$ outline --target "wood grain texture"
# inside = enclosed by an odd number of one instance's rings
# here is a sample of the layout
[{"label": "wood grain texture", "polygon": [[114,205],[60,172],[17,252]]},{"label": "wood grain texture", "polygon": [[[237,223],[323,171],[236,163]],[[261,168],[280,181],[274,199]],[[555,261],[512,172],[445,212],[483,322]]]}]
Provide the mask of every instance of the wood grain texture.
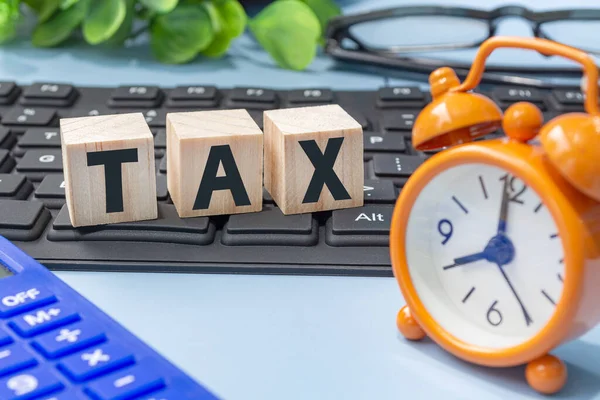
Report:
[{"label": "wood grain texture", "polygon": [[[156,181],[153,136],[141,113],[60,119],[63,166],[65,181],[66,200],[72,225],[76,227],[131,221],[157,219]],[[138,162],[129,162],[121,164],[123,211],[107,213],[106,197],[105,169],[103,165],[88,166],[88,153],[93,152],[126,149],[137,149]]]},{"label": "wood grain texture", "polygon": [[[229,110],[201,111],[171,113],[167,114],[167,184],[171,197],[180,217],[187,217],[255,212],[262,210],[263,162],[263,133],[246,110]],[[225,145],[229,146],[251,205],[237,206],[231,191],[227,189],[213,191],[208,208],[194,209],[194,205],[205,170],[211,148]],[[223,164],[219,164],[217,176],[224,176]]]},{"label": "wood grain texture", "polygon": [[[363,149],[362,126],[338,105],[293,108],[264,111],[265,165],[265,187],[285,215],[363,206],[364,200],[363,188],[364,182]],[[324,152],[330,138],[344,138],[333,168],[337,176],[350,196],[348,200],[336,200],[332,195],[327,185],[323,185],[318,201],[311,203],[302,203],[313,175],[316,169],[299,142],[307,140],[315,140],[321,152]]]}]

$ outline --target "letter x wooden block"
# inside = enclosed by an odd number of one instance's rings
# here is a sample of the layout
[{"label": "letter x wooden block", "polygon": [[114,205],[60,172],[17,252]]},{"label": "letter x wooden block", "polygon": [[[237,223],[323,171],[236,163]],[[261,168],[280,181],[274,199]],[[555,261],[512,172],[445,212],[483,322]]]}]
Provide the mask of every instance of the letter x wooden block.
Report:
[{"label": "letter x wooden block", "polygon": [[153,136],[142,114],[138,113],[61,119],[60,123],[66,199],[71,222],[74,227],[153,219],[157,218],[156,184]]},{"label": "letter x wooden block", "polygon": [[167,118],[167,179],[169,192],[180,217],[186,217],[243,213],[260,211],[262,207],[263,139],[263,133],[247,111],[240,110],[224,110],[168,113]]},{"label": "letter x wooden block", "polygon": [[265,170],[264,185],[284,214],[293,214],[363,206],[364,199],[363,135],[361,125],[338,105],[321,106],[294,108],[264,111],[264,142],[265,149],[264,166]]}]

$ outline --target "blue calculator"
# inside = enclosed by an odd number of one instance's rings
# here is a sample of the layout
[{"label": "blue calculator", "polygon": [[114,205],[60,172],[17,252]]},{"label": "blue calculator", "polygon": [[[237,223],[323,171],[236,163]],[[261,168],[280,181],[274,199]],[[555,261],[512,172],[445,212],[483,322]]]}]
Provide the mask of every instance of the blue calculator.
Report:
[{"label": "blue calculator", "polygon": [[209,400],[218,399],[205,388],[172,364],[41,265],[7,240],[0,236],[0,400],[143,400]]}]

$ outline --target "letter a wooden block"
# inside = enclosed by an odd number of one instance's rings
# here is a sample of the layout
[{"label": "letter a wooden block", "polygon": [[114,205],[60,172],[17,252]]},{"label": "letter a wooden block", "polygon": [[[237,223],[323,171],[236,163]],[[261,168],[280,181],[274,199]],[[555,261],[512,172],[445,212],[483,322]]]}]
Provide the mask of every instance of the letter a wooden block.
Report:
[{"label": "letter a wooden block", "polygon": [[71,222],[74,227],[143,220],[157,219],[156,183],[153,138],[152,134],[141,113],[126,114],[61,119],[60,123],[66,199]]},{"label": "letter a wooden block", "polygon": [[338,105],[321,106],[281,109],[264,112],[265,157],[265,187],[285,215],[362,206],[364,197],[363,137],[361,125]]},{"label": "letter a wooden block", "polygon": [[263,138],[263,133],[246,110],[218,110],[214,111],[167,113],[167,183],[171,197],[180,217],[187,217],[254,212],[262,210]]}]

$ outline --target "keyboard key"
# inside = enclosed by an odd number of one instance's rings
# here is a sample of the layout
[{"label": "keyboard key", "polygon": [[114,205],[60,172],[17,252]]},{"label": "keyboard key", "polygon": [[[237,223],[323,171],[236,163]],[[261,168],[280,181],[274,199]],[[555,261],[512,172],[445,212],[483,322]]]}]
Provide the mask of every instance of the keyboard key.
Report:
[{"label": "keyboard key", "polygon": [[52,109],[38,108],[29,107],[25,108],[21,107],[15,107],[3,116],[2,121],[3,125],[28,126],[47,126],[56,119],[56,111]]},{"label": "keyboard key", "polygon": [[271,103],[275,102],[276,96],[275,91],[267,89],[255,88],[251,88],[242,87],[238,88],[234,88],[231,93],[230,98],[235,101],[246,102],[266,102]]},{"label": "keyboard key", "polygon": [[369,121],[362,112],[351,109],[345,109],[345,110],[352,118],[356,120],[356,122],[360,124],[363,129],[368,129],[370,124],[369,125]]},{"label": "keyboard key", "polygon": [[0,346],[3,346],[12,343],[13,341],[12,337],[5,331],[1,329],[0,330]]},{"label": "keyboard key", "polygon": [[263,111],[261,110],[247,110],[250,115],[254,120],[260,129],[264,129],[264,122]]},{"label": "keyboard key", "polygon": [[20,103],[26,106],[47,106],[66,107],[71,105],[77,96],[77,92],[72,86],[67,84],[47,83],[35,83],[25,89],[21,98]]},{"label": "keyboard key", "polygon": [[15,164],[14,160],[10,157],[9,152],[9,151],[4,149],[0,149],[0,172],[10,172],[14,166]]},{"label": "keyboard key", "polygon": [[37,365],[37,361],[34,355],[21,344],[18,343],[13,345],[0,348],[0,376],[3,376],[14,373],[27,368]]},{"label": "keyboard key", "polygon": [[402,135],[392,134],[381,134],[373,132],[364,132],[364,151],[381,152],[406,152],[406,144]]},{"label": "keyboard key", "polygon": [[[56,302],[56,296],[46,288],[30,284],[25,281],[21,281],[18,283],[12,283],[10,288],[6,287],[5,289],[0,290],[0,317],[5,318],[29,311],[30,310]],[[0,336],[4,336],[3,332]]]},{"label": "keyboard key", "polygon": [[48,358],[58,358],[77,351],[102,343],[106,340],[106,335],[101,327],[96,323],[88,321],[82,321],[39,336],[32,342],[32,346]]},{"label": "keyboard key", "polygon": [[153,128],[157,128],[165,127],[166,121],[166,115],[168,110],[160,109],[140,110],[124,109],[119,111],[119,113],[136,113],[141,112],[143,115],[147,124]]},{"label": "keyboard key", "polygon": [[216,87],[212,86],[178,86],[169,93],[169,98],[175,100],[181,100],[185,101],[196,100],[210,100],[216,98],[217,92]]},{"label": "keyboard key", "polygon": [[157,181],[156,185],[157,199],[159,201],[166,201],[168,197],[168,193],[167,180],[165,175],[157,175]]},{"label": "keyboard key", "polygon": [[7,104],[11,104],[19,94],[19,90],[14,82],[8,82],[4,81],[0,83],[0,104],[4,105]]},{"label": "keyboard key", "polygon": [[13,145],[14,143],[12,135],[10,130],[4,127],[0,127],[0,149],[10,149]]},{"label": "keyboard key", "polygon": [[158,98],[160,91],[158,87],[154,86],[120,86],[113,91],[111,98],[115,100],[152,100]]},{"label": "keyboard key", "polygon": [[43,208],[43,204],[37,201],[5,200],[0,200],[0,235],[10,240],[17,240],[28,241],[37,239],[40,235],[51,217],[49,211]]},{"label": "keyboard key", "polygon": [[43,83],[35,83],[28,87],[23,91],[23,97],[28,98],[40,98],[63,99],[68,98],[74,91],[73,86],[65,84]]},{"label": "keyboard key", "polygon": [[566,105],[579,105],[583,106],[584,102],[584,96],[582,92],[577,90],[554,89],[556,90],[552,90],[552,94],[556,99],[560,103]]},{"label": "keyboard key", "polygon": [[374,171],[377,176],[406,177],[412,175],[417,168],[423,163],[424,159],[418,156],[406,155],[377,154],[373,156]]},{"label": "keyboard key", "polygon": [[159,129],[156,134],[154,141],[154,145],[156,149],[166,149],[166,129]]},{"label": "keyboard key", "polygon": [[71,224],[67,208],[65,205],[54,220],[53,227],[48,233],[48,239],[52,241],[139,241],[173,243],[192,244],[202,245],[210,243],[214,240],[215,226],[207,217],[186,218],[180,219],[173,204],[158,203],[158,218],[153,220],[130,222],[74,229]]},{"label": "keyboard key", "polygon": [[418,87],[414,86],[407,86],[403,87],[386,87],[378,89],[378,97],[382,100],[386,101],[419,100],[424,100],[425,98],[424,94]]},{"label": "keyboard key", "polygon": [[167,155],[165,155],[162,159],[159,166],[159,172],[163,174],[166,174],[167,172]]},{"label": "keyboard key", "polygon": [[328,89],[323,89],[317,88],[315,89],[311,89],[293,90],[289,92],[288,91],[287,100],[290,103],[298,103],[302,104],[307,103],[330,103],[333,99],[333,92]]},{"label": "keyboard key", "polygon": [[395,203],[397,198],[396,191],[395,187],[392,181],[386,180],[364,180],[364,201],[367,203]]},{"label": "keyboard key", "polygon": [[[56,393],[49,395],[46,395],[50,397],[44,397],[39,400],[90,400],[87,396],[82,394],[75,389],[71,390],[63,391]],[[155,399],[158,400],[163,400],[161,399]]]},{"label": "keyboard key", "polygon": [[162,389],[165,385],[164,379],[156,373],[156,369],[151,366],[134,366],[98,379],[88,385],[87,391],[95,398],[99,400],[120,400],[136,398],[141,395]]},{"label": "keyboard key", "polygon": [[76,321],[80,319],[79,314],[71,307],[61,303],[58,303],[39,310],[34,310],[21,316],[17,317],[10,321],[8,325],[22,337],[31,337],[50,330]]},{"label": "keyboard key", "polygon": [[46,148],[61,148],[61,141],[60,130],[57,128],[30,128],[25,133],[18,141],[18,146],[22,148],[29,148],[33,147]]},{"label": "keyboard key", "polygon": [[160,106],[163,97],[163,93],[157,86],[121,86],[114,90],[108,102],[109,107],[136,108],[136,107],[149,108]]},{"label": "keyboard key", "polygon": [[382,127],[386,130],[412,131],[413,126],[418,114],[419,113],[415,111],[400,110],[396,111],[391,111],[383,113]]},{"label": "keyboard key", "polygon": [[284,215],[279,208],[275,208],[265,207],[262,212],[231,215],[225,227],[222,240],[225,245],[285,245],[306,246],[315,245],[318,240],[317,225],[311,214]]},{"label": "keyboard key", "polygon": [[32,189],[32,185],[26,180],[25,176],[17,174],[0,174],[0,198],[9,198],[22,200],[26,198]]},{"label": "keyboard key", "polygon": [[56,392],[64,388],[64,385],[50,368],[43,366],[38,367],[25,371],[17,375],[10,376],[0,380],[0,399],[5,400],[22,400],[37,399],[41,396]]},{"label": "keyboard key", "polygon": [[133,364],[135,361],[133,353],[120,344],[109,343],[96,346],[72,355],[68,356],[61,360],[57,367],[62,372],[66,374],[70,379],[81,382],[91,379],[99,375],[104,374],[122,367]]},{"label": "keyboard key", "polygon": [[61,150],[57,149],[49,149],[47,150],[30,150],[26,152],[21,160],[17,164],[16,170],[25,174],[32,180],[37,181],[41,181],[46,173],[61,172],[63,167]]},{"label": "keyboard key", "polygon": [[515,87],[501,86],[493,88],[492,93],[493,97],[502,102],[513,103],[522,101],[535,102],[539,102],[543,101],[543,95],[538,89],[532,88]]},{"label": "keyboard key", "polygon": [[46,176],[36,190],[35,195],[36,198],[52,198],[65,199],[65,187],[64,176],[61,174],[57,175],[50,175]]},{"label": "keyboard key", "polygon": [[369,205],[361,207],[332,211],[332,216],[327,224],[326,242],[330,245],[335,246],[389,246],[389,234],[391,219],[394,207],[393,205]]},{"label": "keyboard key", "polygon": [[90,116],[109,115],[114,114],[117,112],[102,105],[97,106],[77,107],[72,109],[68,117],[85,117]]}]

